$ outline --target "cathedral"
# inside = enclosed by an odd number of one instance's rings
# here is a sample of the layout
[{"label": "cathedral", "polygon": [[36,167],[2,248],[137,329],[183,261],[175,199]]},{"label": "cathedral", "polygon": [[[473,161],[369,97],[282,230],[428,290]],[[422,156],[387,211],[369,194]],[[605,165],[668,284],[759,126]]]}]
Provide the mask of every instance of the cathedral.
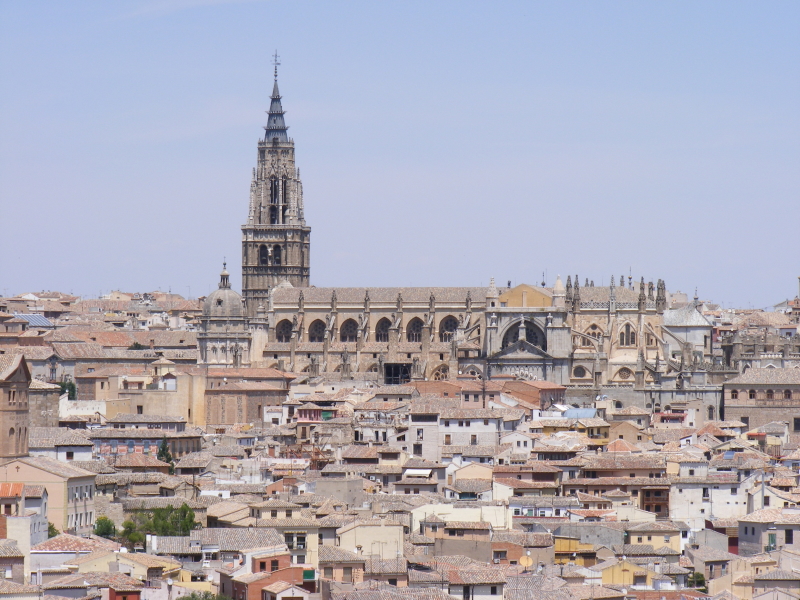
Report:
[{"label": "cathedral", "polygon": [[303,188],[295,158],[294,140],[289,137],[276,72],[264,137],[258,140],[256,166],[253,172],[246,223],[242,227],[242,296],[232,290],[224,269],[218,289],[206,298],[199,341],[201,361],[208,365],[270,367],[314,377],[371,380],[379,384],[399,384],[414,380],[443,380],[461,377],[487,378],[501,376],[550,381],[585,393],[588,401],[610,389],[617,397],[630,388],[636,404],[660,405],[664,390],[671,390],[666,396],[676,403],[688,394],[679,392],[704,386],[712,369],[710,343],[696,344],[673,333],[687,326],[711,327],[694,307],[671,313],[665,283],[611,277],[609,286],[596,286],[587,279],[582,287],[578,277],[557,278],[552,287],[526,285],[497,287],[493,279],[488,287],[384,288],[320,288],[310,285],[310,228],[305,221]]}]

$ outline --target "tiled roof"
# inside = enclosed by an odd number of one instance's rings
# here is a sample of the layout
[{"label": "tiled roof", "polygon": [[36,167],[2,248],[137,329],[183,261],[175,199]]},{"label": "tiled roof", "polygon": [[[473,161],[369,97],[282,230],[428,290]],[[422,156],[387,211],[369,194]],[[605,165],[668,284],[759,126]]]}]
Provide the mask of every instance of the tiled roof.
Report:
[{"label": "tiled roof", "polygon": [[559,487],[558,483],[546,481],[539,481],[521,480],[506,478],[494,478],[495,483],[507,486],[513,489],[555,489]]},{"label": "tiled roof", "polygon": [[132,468],[166,468],[170,466],[169,464],[159,460],[154,456],[133,452],[119,455],[114,458],[114,467],[119,469]]},{"label": "tiled roof", "polygon": [[120,545],[110,541],[104,543],[64,533],[62,533],[30,548],[32,552],[51,552],[74,553],[87,553],[103,549],[118,549]]},{"label": "tiled roof", "polygon": [[800,369],[794,368],[750,368],[743,373],[725,382],[724,385],[727,389],[738,385],[757,384],[770,385],[768,384],[779,385],[783,384],[796,385],[800,384]]},{"label": "tiled roof", "polygon": [[451,486],[446,486],[460,492],[471,492],[475,493],[487,491],[492,489],[492,480],[474,479],[457,479]]},{"label": "tiled roof", "polygon": [[24,457],[16,460],[18,460],[30,466],[64,478],[89,477],[95,477],[95,473],[86,470],[57,460],[45,457]]},{"label": "tiled roof", "polygon": [[754,578],[757,581],[800,581],[800,574],[795,573],[785,570],[778,569],[755,575]]},{"label": "tiled roof", "polygon": [[350,551],[337,546],[325,545],[320,545],[318,548],[318,558],[319,562],[363,562],[365,559]]},{"label": "tiled roof", "polygon": [[16,540],[10,539],[0,540],[0,557],[9,558],[24,558],[25,555],[17,546]]},{"label": "tiled roof", "polygon": [[119,413],[112,418],[107,420],[107,422],[112,424],[117,423],[123,424],[124,423],[185,423],[186,419],[181,416],[155,415],[150,415],[126,413]]}]

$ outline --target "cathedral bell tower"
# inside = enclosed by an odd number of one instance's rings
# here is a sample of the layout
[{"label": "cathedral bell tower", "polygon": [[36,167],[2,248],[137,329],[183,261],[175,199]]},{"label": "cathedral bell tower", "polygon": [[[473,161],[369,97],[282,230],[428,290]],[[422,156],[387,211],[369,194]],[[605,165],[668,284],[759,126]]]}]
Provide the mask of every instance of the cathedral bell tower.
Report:
[{"label": "cathedral bell tower", "polygon": [[299,171],[296,167],[294,141],[288,137],[277,79],[278,53],[275,54],[275,78],[264,138],[258,141],[257,167],[253,170],[247,223],[243,225],[242,288],[248,316],[255,317],[259,306],[267,306],[269,290],[285,281],[296,287],[308,287],[310,272],[310,229],[304,220],[303,192]]}]

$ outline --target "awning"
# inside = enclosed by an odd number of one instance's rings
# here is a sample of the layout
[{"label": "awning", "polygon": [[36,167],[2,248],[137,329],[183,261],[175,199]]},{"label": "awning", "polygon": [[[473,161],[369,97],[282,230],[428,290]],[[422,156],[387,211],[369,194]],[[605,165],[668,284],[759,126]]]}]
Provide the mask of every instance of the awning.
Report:
[{"label": "awning", "polygon": [[411,477],[430,477],[432,470],[430,469],[412,469],[414,468],[405,470],[404,476]]}]

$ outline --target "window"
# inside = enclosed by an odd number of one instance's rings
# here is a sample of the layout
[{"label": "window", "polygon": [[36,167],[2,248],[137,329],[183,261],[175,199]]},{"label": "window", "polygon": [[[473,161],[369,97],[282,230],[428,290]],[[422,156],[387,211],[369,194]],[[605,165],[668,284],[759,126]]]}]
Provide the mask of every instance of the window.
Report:
[{"label": "window", "polygon": [[444,444],[447,445],[451,445],[451,436],[450,434],[446,434],[444,437]]},{"label": "window", "polygon": [[282,249],[280,245],[275,245],[273,248],[273,264],[276,266],[281,266],[282,262]]},{"label": "window", "polygon": [[770,400],[774,399],[774,391],[770,389],[769,388],[766,392],[766,399]]},{"label": "window", "polygon": [[323,570],[323,577],[327,579],[332,579],[333,577],[333,568],[331,567],[324,567]]},{"label": "window", "polygon": [[342,324],[340,332],[340,342],[356,342],[358,334],[358,327],[356,322],[352,319],[348,319]]},{"label": "window", "polygon": [[387,318],[383,317],[377,324],[375,332],[375,336],[376,342],[383,342],[385,343],[389,341],[389,330],[391,326],[391,322]]},{"label": "window", "polygon": [[695,474],[695,470],[693,469],[689,469],[689,476],[694,476]]},{"label": "window", "polygon": [[748,393],[749,395],[749,399],[756,399],[756,391],[751,389]]},{"label": "window", "polygon": [[490,595],[497,595],[497,586],[491,586],[490,589]]},{"label": "window", "polygon": [[747,426],[749,426],[749,416],[741,416],[740,415],[739,420]]},{"label": "window", "polygon": [[260,561],[259,564],[259,570],[262,572],[266,571],[266,561]]},{"label": "window", "polygon": [[408,324],[406,328],[406,338],[407,342],[417,343],[421,343],[422,336],[423,322],[418,318],[413,318]]},{"label": "window", "polygon": [[456,318],[452,316],[447,316],[440,322],[439,331],[440,342],[450,342],[458,327],[458,322]]},{"label": "window", "polygon": [[738,390],[731,390],[730,395],[731,399],[738,399]]},{"label": "window", "polygon": [[143,406],[141,405],[137,405],[137,413],[138,415],[142,415],[143,413]]},{"label": "window", "polygon": [[786,389],[785,391],[784,389],[783,395],[784,399],[791,399],[792,397],[792,391],[788,389]]},{"label": "window", "polygon": [[785,545],[789,545],[793,544],[793,531],[792,529],[788,529],[786,530],[785,531]]},{"label": "window", "polygon": [[324,341],[325,331],[326,331],[325,324],[320,320],[315,320],[310,324],[308,331],[309,342],[318,343]]},{"label": "window", "polygon": [[765,496],[764,499],[764,505],[765,507],[770,506],[770,496]]},{"label": "window", "polygon": [[344,567],[343,569],[343,573],[342,580],[344,583],[352,583],[353,579],[352,567]]},{"label": "window", "polygon": [[626,324],[621,332],[620,331],[619,337],[621,346],[636,346],[636,332],[630,324]]},{"label": "window", "polygon": [[66,454],[66,458],[69,462],[70,461],[74,459],[74,452],[72,451],[67,451]]},{"label": "window", "polygon": [[289,320],[285,319],[278,323],[276,330],[276,341],[280,343],[286,343],[290,342],[292,333],[292,324]]}]

